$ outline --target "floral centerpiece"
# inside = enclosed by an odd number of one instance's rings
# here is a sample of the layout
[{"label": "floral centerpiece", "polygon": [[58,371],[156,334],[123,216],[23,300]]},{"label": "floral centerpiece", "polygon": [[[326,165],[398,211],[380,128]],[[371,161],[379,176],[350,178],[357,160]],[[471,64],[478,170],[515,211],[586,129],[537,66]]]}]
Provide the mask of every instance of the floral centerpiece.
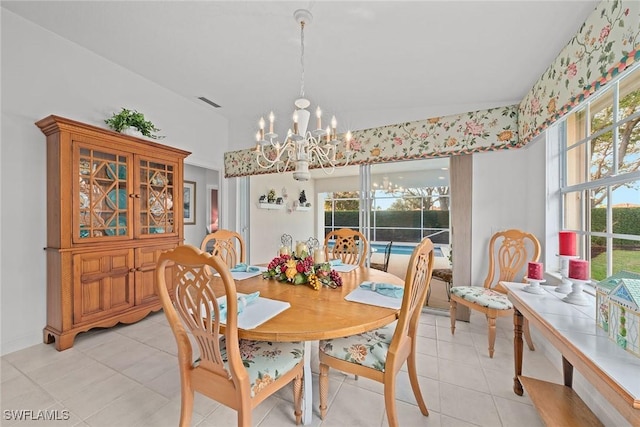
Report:
[{"label": "floral centerpiece", "polygon": [[267,270],[263,274],[263,278],[270,279],[275,279],[282,282],[287,282],[296,285],[307,284],[317,290],[323,285],[335,288],[342,285],[342,280],[338,273],[332,269],[329,263],[314,264],[313,256],[299,257],[283,254],[273,259],[269,264]]}]

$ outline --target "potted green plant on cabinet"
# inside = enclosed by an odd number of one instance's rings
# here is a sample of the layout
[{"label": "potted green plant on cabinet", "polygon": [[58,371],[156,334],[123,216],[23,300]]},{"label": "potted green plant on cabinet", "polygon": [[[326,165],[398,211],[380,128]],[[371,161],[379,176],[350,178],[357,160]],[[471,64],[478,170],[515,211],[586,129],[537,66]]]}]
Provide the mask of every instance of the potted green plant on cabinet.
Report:
[{"label": "potted green plant on cabinet", "polygon": [[121,133],[129,134],[127,130],[134,128],[138,130],[142,135],[154,139],[160,139],[165,137],[157,135],[154,133],[160,131],[151,121],[146,120],[143,114],[135,110],[131,110],[124,108],[119,112],[114,114],[110,118],[105,120],[105,123],[114,131]]}]

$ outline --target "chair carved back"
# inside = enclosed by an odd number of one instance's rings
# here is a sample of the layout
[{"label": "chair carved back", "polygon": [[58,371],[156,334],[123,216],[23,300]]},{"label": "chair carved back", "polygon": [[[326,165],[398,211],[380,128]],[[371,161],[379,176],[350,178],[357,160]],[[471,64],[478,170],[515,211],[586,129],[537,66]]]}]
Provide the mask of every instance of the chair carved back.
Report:
[{"label": "chair carved back", "polygon": [[239,263],[244,263],[246,258],[244,241],[239,233],[229,230],[221,229],[209,234],[202,241],[200,249],[206,252],[211,241],[214,243],[210,253],[219,257],[225,262],[228,267],[233,267]]},{"label": "chair carved back", "polygon": [[[346,228],[342,228],[331,232],[326,235],[324,240],[325,252],[327,259],[339,259],[346,264],[357,264],[363,267],[369,248],[368,242],[363,234],[356,230]],[[329,247],[329,242],[334,239],[334,244],[332,248]]]},{"label": "chair carved back", "polygon": [[[434,264],[434,246],[432,242],[429,238],[424,238],[414,250],[412,254],[408,265],[404,288],[403,300],[398,317],[398,321],[392,341],[389,348],[389,354],[387,358],[387,363],[395,361],[395,355],[403,355],[405,350],[410,352],[410,348],[403,348],[412,345],[411,341],[415,338],[420,317],[431,281]],[[404,358],[400,358],[399,363],[403,363]]]},{"label": "chair carved back", "polygon": [[[249,391],[249,380],[247,372],[243,365],[238,342],[237,317],[237,297],[235,283],[227,266],[223,260],[189,245],[182,245],[171,251],[162,253],[159,258],[156,274],[156,289],[178,346],[178,359],[181,381],[191,383],[202,393],[216,400],[224,399],[228,400],[230,396]],[[220,337],[220,308],[216,294],[211,285],[211,269],[221,275],[227,297],[227,315],[224,333],[226,343],[227,369],[222,356]],[[164,270],[173,263],[175,294],[174,302],[169,296]],[[194,354],[189,334],[198,345],[200,362],[197,366],[193,366]],[[203,388],[205,382],[211,383]]]},{"label": "chair carved back", "polygon": [[540,255],[541,249],[539,241],[533,234],[517,229],[510,229],[495,233],[492,237],[489,244],[489,270],[484,283],[484,288],[492,288],[501,292],[506,292],[499,283],[501,281],[514,281],[518,275],[524,272],[529,261],[534,262],[538,260]]}]

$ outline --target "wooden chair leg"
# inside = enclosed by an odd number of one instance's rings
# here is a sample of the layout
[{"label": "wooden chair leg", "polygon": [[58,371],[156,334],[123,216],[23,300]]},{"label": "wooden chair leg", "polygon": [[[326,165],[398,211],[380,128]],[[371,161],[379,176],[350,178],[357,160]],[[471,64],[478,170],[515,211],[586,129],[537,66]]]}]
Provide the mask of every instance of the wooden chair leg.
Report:
[{"label": "wooden chair leg", "polygon": [[389,380],[385,377],[384,386],[384,390],[385,406],[389,427],[398,427],[397,413],[396,409],[395,398],[395,388],[396,378]]},{"label": "wooden chair leg", "polygon": [[325,364],[320,363],[319,376],[319,383],[320,413],[321,419],[325,419],[327,408],[328,386],[328,376],[329,366]]},{"label": "wooden chair leg", "polygon": [[293,383],[293,414],[296,418],[296,425],[300,425],[302,421],[302,374],[295,376]]},{"label": "wooden chair leg", "polygon": [[179,423],[180,427],[189,427],[191,423],[192,413],[193,413],[194,395],[194,391],[191,387],[191,385],[187,377],[188,373],[181,376],[181,406],[180,421]]},{"label": "wooden chair leg", "polygon": [[450,300],[450,318],[451,330],[452,336],[455,332],[456,313],[457,309],[457,302],[453,300]]},{"label": "wooden chair leg", "polygon": [[429,414],[427,407],[425,403],[420,389],[417,372],[416,366],[415,349],[412,350],[407,360],[407,367],[411,386],[417,403],[423,415],[428,416]]},{"label": "wooden chair leg", "polygon": [[535,347],[533,342],[532,339],[530,331],[529,324],[528,320],[526,318],[524,319],[523,328],[524,336],[530,351],[535,351]]},{"label": "wooden chair leg", "polygon": [[496,319],[495,317],[491,317],[487,315],[488,327],[488,334],[489,354],[490,358],[493,358],[494,353],[494,349],[496,334]]}]

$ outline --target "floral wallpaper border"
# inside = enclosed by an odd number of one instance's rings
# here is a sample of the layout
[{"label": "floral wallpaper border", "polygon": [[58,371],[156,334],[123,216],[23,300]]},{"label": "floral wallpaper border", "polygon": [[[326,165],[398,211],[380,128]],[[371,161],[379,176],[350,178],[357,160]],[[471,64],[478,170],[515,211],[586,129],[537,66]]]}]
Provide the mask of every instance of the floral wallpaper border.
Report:
[{"label": "floral wallpaper border", "polygon": [[[391,125],[352,132],[354,137],[350,145],[353,155],[348,164],[366,164],[449,156],[522,147],[592,94],[640,59],[640,1],[631,0],[603,1],[597,6],[572,39],[548,68],[519,105],[515,105]],[[274,173],[276,169],[262,169],[256,165],[254,150],[249,149],[224,153],[225,177],[230,177]],[[310,168],[320,167],[316,162]]]},{"label": "floral wallpaper border", "polygon": [[526,144],[548,127],[566,114],[616,76],[640,59],[640,2],[632,0],[622,1],[601,1],[583,24],[577,33],[548,68],[520,104],[518,111],[519,134],[522,143]]},{"label": "floral wallpaper border", "polygon": [[[348,165],[368,164],[449,156],[513,148],[518,147],[517,122],[517,105],[465,113],[391,125],[352,132],[353,137],[350,143],[351,155]],[[225,153],[225,177],[231,177],[275,173],[275,168],[263,169],[258,166],[252,149],[248,149]],[[338,164],[345,164],[346,160],[342,152],[346,149],[346,142],[338,156]],[[309,168],[319,168],[317,161]],[[294,170],[292,165],[288,170]]]}]

